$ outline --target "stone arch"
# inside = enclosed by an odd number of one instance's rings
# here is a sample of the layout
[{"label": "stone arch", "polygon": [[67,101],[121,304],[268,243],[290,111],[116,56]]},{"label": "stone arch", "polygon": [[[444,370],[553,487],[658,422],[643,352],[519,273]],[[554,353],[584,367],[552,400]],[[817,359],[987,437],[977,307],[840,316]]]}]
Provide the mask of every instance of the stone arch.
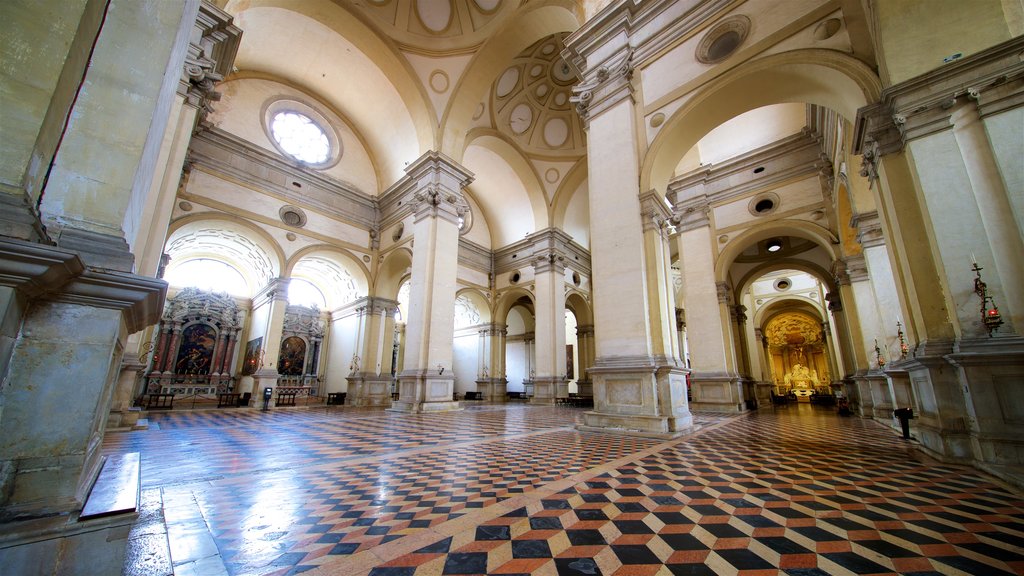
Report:
[{"label": "stone arch", "polygon": [[881,83],[877,76],[867,65],[853,57],[831,50],[807,49],[784,52],[747,62],[721,75],[690,96],[680,108],[675,111],[652,142],[641,168],[640,189],[665,192],[679,159],[713,128],[742,113],[767,105],[789,102],[805,102],[830,108],[849,120],[855,119],[858,108],[877,100],[881,92]]},{"label": "stone arch", "polygon": [[479,323],[482,324],[490,323],[491,319],[491,311],[490,302],[482,292],[475,288],[470,288],[466,287],[457,291],[456,295],[456,299],[463,297],[467,298],[475,307],[480,316]]},{"label": "stone arch", "polygon": [[404,281],[409,278],[412,261],[412,253],[411,248],[403,247],[393,250],[383,257],[383,261],[378,268],[376,277],[373,283],[373,294],[379,297],[395,300],[399,290]]},{"label": "stone arch", "polygon": [[[242,218],[224,214],[203,213],[190,215],[177,219],[169,225],[164,251],[172,255],[172,263],[168,266],[174,266],[173,253],[180,252],[186,254],[209,254],[212,258],[228,262],[242,273],[253,295],[271,280],[281,275],[286,259],[284,252],[279,243],[264,229]],[[227,248],[243,240],[249,245],[245,247]],[[193,249],[188,249],[189,235],[193,236]],[[197,246],[204,243],[208,245],[204,247]]]},{"label": "stone arch", "polygon": [[[504,292],[497,300],[493,317],[496,322],[504,322],[508,315],[510,310],[519,302],[521,298],[526,297],[530,302],[531,306],[535,306],[536,302],[533,294],[524,288],[515,288]],[[531,312],[535,311],[531,308]]]},{"label": "stone arch", "polygon": [[593,311],[590,303],[582,293],[576,290],[570,290],[566,296],[565,307],[573,313],[576,318],[578,325],[593,325]]},{"label": "stone arch", "polygon": [[[296,268],[309,259],[316,259],[322,261],[319,265],[327,275],[331,273],[332,264],[348,273],[354,281],[357,297],[364,296],[369,293],[369,272],[360,259],[347,250],[327,245],[315,245],[304,248],[296,253],[289,259],[283,276],[291,278]],[[327,306],[332,309],[350,302],[352,297],[339,302],[333,302],[329,297]],[[331,289],[335,287],[328,285],[317,286],[326,294],[339,291]]]},{"label": "stone arch", "polygon": [[730,269],[735,260],[747,247],[760,241],[776,236],[793,236],[809,240],[825,250],[831,262],[837,258],[836,247],[838,240],[829,230],[816,224],[804,221],[794,220],[780,220],[754,228],[749,229],[730,239],[718,256],[715,266],[715,276],[716,282],[727,282]]}]

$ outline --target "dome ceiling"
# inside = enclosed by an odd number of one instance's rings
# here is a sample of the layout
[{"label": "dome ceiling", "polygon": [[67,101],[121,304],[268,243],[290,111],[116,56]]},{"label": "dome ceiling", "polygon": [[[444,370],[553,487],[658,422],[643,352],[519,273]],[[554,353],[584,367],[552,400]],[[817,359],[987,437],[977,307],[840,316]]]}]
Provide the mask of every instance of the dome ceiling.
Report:
[{"label": "dome ceiling", "polygon": [[585,153],[585,137],[580,119],[569,101],[572,87],[578,80],[560,54],[564,47],[563,40],[567,34],[563,33],[545,38],[521,52],[497,78],[491,89],[491,109],[495,126],[528,153],[544,156],[579,156]]},{"label": "dome ceiling", "polygon": [[513,12],[518,3],[498,0],[367,0],[355,5],[371,16],[378,27],[404,50],[433,55],[449,55],[460,52],[470,52],[484,42],[497,24]]}]

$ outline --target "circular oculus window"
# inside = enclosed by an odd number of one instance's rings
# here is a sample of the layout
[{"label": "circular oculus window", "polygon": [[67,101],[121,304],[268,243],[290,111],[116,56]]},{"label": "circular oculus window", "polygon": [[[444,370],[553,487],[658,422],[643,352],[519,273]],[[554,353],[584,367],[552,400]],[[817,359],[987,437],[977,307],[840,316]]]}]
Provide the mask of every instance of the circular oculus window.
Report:
[{"label": "circular oculus window", "polygon": [[309,167],[321,169],[328,168],[337,163],[342,154],[342,146],[339,138],[326,117],[311,106],[294,100],[277,100],[268,104],[264,111],[264,128],[272,144],[283,154],[296,160]]},{"label": "circular oculus window", "polygon": [[726,18],[709,31],[702,39],[697,48],[695,56],[700,63],[713,64],[723,61],[735,52],[747,38],[750,30],[750,19],[741,14]]}]

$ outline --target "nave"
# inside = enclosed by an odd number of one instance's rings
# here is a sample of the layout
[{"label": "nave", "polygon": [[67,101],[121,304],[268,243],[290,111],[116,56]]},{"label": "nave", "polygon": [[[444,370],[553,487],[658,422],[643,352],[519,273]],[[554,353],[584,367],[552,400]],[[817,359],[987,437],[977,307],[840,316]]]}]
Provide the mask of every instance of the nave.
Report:
[{"label": "nave", "polygon": [[455,413],[410,415],[373,408],[329,407],[259,410],[182,411],[152,414],[148,431],[107,432],[104,453],[142,452],[143,515],[130,533],[125,575],[314,574],[393,576],[468,574],[603,575],[738,574],[844,575],[849,574],[1019,574],[1024,572],[1024,497],[973,468],[942,464],[924,458],[915,446],[872,420],[836,416],[834,410],[803,403],[739,416],[696,413],[694,430],[667,442],[622,434],[578,431],[584,410],[567,407],[477,403]]}]

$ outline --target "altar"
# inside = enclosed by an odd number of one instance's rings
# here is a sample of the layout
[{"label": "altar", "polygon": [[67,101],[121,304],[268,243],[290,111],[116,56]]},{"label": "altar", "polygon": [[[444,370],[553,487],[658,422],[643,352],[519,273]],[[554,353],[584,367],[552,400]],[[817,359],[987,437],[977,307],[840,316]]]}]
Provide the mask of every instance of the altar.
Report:
[{"label": "altar", "polygon": [[816,370],[810,369],[803,365],[798,363],[793,366],[792,370],[784,375],[782,388],[786,390],[778,390],[779,395],[786,395],[791,394],[797,397],[799,401],[809,401],[811,396],[815,394],[817,390],[821,385]]}]

